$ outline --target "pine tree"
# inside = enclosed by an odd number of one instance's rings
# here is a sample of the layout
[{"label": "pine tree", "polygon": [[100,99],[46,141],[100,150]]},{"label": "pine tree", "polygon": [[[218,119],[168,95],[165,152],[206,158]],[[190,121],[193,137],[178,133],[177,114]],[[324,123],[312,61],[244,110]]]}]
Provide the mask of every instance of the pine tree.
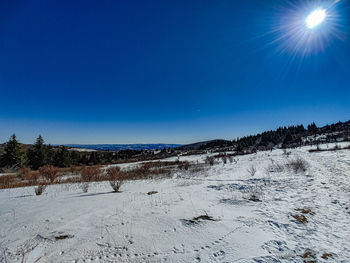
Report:
[{"label": "pine tree", "polygon": [[35,170],[46,164],[47,164],[47,148],[44,144],[44,141],[41,135],[39,135],[39,136],[36,140],[35,144],[28,150],[28,160],[29,166]]},{"label": "pine tree", "polygon": [[97,153],[98,152],[93,152],[90,154],[89,163],[89,164],[93,164],[95,165],[100,163],[100,159]]},{"label": "pine tree", "polygon": [[313,122],[312,124],[308,125],[307,129],[308,129],[309,132],[316,132],[317,131],[317,127],[315,123]]},{"label": "pine tree", "polygon": [[70,153],[69,152],[65,146],[61,146],[59,150],[57,151],[56,152],[54,158],[54,165],[60,167],[69,167],[71,163]]},{"label": "pine tree", "polygon": [[23,163],[23,153],[21,149],[21,147],[17,139],[15,134],[13,134],[8,141],[5,146],[4,153],[0,158],[0,167],[18,168],[22,167]]}]

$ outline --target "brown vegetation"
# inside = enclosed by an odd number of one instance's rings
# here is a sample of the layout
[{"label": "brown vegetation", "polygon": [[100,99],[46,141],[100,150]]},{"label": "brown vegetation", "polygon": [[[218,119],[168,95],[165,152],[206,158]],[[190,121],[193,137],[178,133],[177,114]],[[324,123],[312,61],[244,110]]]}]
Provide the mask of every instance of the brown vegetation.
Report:
[{"label": "brown vegetation", "polygon": [[308,222],[307,218],[303,215],[300,215],[296,214],[291,216],[298,222],[304,224]]},{"label": "brown vegetation", "polygon": [[114,192],[119,192],[120,190],[120,188],[124,180],[126,179],[125,174],[126,173],[121,172],[120,167],[116,166],[114,167],[110,167],[107,171],[107,176],[109,180],[109,182]]},{"label": "brown vegetation", "polygon": [[[82,166],[84,167],[75,166],[64,168],[59,168],[52,166],[43,166],[37,171],[33,171],[27,168],[22,169],[16,174],[11,174],[0,176],[0,189],[14,188],[32,186],[36,186],[41,183],[45,183],[46,185],[53,184],[78,183],[87,182],[113,181],[115,177],[124,181],[127,180],[153,179],[159,177],[165,177],[171,175],[172,171],[176,169],[189,170],[191,167],[191,172],[195,172],[200,170],[200,165],[193,165],[187,161],[163,161],[146,162],[139,165],[132,169],[121,171],[120,168],[115,166],[113,170],[107,169],[106,173],[102,173],[102,166]],[[64,175],[68,175],[63,178],[59,178]]]},{"label": "brown vegetation", "polygon": [[330,253],[323,253],[321,257],[321,258],[326,260],[331,257],[332,257],[334,256]]},{"label": "brown vegetation", "polygon": [[98,181],[98,178],[100,174],[100,169],[98,167],[90,166],[85,166],[87,167],[83,167],[80,172],[82,180],[83,181],[85,182]]},{"label": "brown vegetation", "polygon": [[39,168],[39,174],[44,178],[50,181],[50,183],[53,183],[57,177],[58,175],[58,168],[50,165],[46,165]]}]

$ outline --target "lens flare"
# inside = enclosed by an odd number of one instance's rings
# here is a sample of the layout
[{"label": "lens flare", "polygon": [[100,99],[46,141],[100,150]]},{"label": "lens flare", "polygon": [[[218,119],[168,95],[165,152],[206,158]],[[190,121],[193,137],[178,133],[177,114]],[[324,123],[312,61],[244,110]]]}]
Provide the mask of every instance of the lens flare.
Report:
[{"label": "lens flare", "polygon": [[326,10],[319,8],[311,13],[306,19],[306,24],[309,29],[312,29],[319,25],[325,20],[326,16]]}]

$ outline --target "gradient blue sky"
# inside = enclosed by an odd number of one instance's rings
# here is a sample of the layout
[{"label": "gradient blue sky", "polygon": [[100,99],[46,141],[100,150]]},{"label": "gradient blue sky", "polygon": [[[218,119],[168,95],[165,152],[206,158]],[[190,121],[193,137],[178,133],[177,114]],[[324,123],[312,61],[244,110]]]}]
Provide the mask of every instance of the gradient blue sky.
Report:
[{"label": "gradient blue sky", "polygon": [[283,38],[289,29],[285,27],[298,14],[304,19],[306,12],[330,1],[286,1],[278,0],[214,1],[210,0],[144,1],[55,1],[1,0],[0,8],[0,143],[15,132],[22,142],[32,143],[39,133],[50,143],[187,143],[216,138],[233,139],[237,137],[287,125],[315,122],[320,125],[350,119],[350,68],[349,1],[339,1],[331,11],[336,15],[336,23],[331,30],[320,27],[318,34],[327,32],[322,42],[301,46],[297,52],[294,48],[298,37]]}]

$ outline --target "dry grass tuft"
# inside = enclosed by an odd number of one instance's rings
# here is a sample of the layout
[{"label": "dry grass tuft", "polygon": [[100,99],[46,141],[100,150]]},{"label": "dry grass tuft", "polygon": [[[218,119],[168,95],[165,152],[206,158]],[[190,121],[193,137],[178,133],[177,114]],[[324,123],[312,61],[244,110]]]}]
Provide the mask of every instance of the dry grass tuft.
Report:
[{"label": "dry grass tuft", "polygon": [[249,176],[254,177],[254,175],[255,175],[257,171],[255,167],[253,165],[251,166],[247,169],[247,172],[251,175]]},{"label": "dry grass tuft", "polygon": [[306,250],[302,255],[299,256],[304,259],[303,262],[306,263],[316,263],[316,256],[314,252],[310,250]]},{"label": "dry grass tuft", "polygon": [[313,212],[308,208],[299,208],[295,209],[295,210],[303,214],[309,214],[313,215],[315,213]]},{"label": "dry grass tuft", "polygon": [[323,253],[321,257],[323,259],[328,260],[326,259],[330,258],[334,256],[330,253]]},{"label": "dry grass tuft", "polygon": [[298,215],[296,214],[291,216],[298,222],[304,224],[308,222],[308,219],[303,215]]}]

